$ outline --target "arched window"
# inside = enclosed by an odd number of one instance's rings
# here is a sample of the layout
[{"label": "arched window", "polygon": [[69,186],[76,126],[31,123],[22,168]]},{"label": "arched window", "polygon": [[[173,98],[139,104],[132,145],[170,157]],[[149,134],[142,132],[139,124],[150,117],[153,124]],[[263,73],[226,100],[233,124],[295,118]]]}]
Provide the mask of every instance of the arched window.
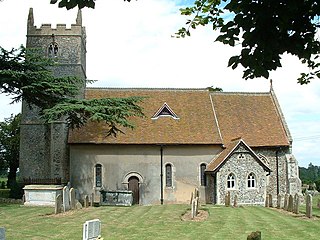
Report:
[{"label": "arched window", "polygon": [[248,184],[248,188],[255,188],[256,187],[255,180],[255,175],[252,173],[251,172],[248,176],[247,182]]},{"label": "arched window", "polygon": [[171,164],[167,164],[165,165],[166,181],[166,187],[172,187],[172,166]]},{"label": "arched window", "polygon": [[57,43],[54,42],[50,43],[50,44],[48,48],[48,56],[51,57],[56,57],[58,53],[59,50],[58,45]]},{"label": "arched window", "polygon": [[231,189],[235,188],[235,178],[234,174],[230,173],[227,178],[227,188]]},{"label": "arched window", "polygon": [[205,173],[206,165],[207,164],[203,163],[200,165],[200,176],[201,186],[205,186],[207,185],[206,181],[206,177]]},{"label": "arched window", "polygon": [[100,164],[96,164],[95,167],[95,187],[102,187],[102,165]]}]

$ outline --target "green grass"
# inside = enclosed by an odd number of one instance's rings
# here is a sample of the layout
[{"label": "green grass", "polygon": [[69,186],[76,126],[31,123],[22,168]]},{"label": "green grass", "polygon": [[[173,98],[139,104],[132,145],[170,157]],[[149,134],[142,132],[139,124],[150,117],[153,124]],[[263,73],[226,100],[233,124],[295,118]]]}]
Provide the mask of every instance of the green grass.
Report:
[{"label": "green grass", "polygon": [[0,226],[6,227],[6,238],[11,240],[20,239],[40,240],[45,239],[82,239],[82,224],[87,220],[98,218],[102,221],[102,236],[106,239],[210,239],[229,240],[244,239],[253,231],[262,231],[262,240],[273,239],[289,240],[300,239],[319,239],[320,231],[320,218],[308,219],[300,216],[298,217],[294,215],[263,207],[250,207],[228,208],[221,206],[216,206],[208,205],[204,207],[209,213],[208,220],[201,222],[181,221],[181,215],[185,213],[189,206],[185,205],[142,206],[124,207],[101,207],[84,209],[76,211],[71,211],[65,214],[53,215],[53,208],[30,207],[25,207],[17,205],[0,205]]}]

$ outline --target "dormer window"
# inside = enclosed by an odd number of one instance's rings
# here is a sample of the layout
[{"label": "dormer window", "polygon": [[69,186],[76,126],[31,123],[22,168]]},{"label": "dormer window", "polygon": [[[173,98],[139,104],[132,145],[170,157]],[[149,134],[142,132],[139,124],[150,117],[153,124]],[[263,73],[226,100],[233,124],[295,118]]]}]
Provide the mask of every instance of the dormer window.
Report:
[{"label": "dormer window", "polygon": [[179,118],[173,111],[169,106],[167,103],[164,103],[162,107],[153,115],[152,119],[154,120],[159,118],[160,117],[172,117],[174,119],[179,119]]}]

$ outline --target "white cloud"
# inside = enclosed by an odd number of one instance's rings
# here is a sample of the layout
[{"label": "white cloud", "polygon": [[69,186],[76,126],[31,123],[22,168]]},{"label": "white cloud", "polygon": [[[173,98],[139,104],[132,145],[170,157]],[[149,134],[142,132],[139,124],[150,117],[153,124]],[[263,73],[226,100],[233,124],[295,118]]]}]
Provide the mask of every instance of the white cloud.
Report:
[{"label": "white cloud", "polygon": [[[120,87],[180,87],[201,88],[211,86],[221,87],[225,91],[269,91],[270,83],[266,79],[242,80],[242,69],[233,70],[226,68],[229,57],[236,53],[235,49],[214,42],[216,35],[208,28],[201,28],[193,33],[191,38],[177,39],[171,37],[184,23],[186,19],[179,15],[177,3],[184,4],[191,1],[157,0],[142,0],[126,2],[120,0],[96,1],[96,9],[83,9],[83,23],[86,27],[87,33],[87,74],[89,79],[100,80],[93,86]],[[296,83],[296,79],[304,69],[296,58],[290,56],[283,56],[283,67],[271,74],[274,88],[287,121],[293,137],[313,136],[315,132],[320,132],[320,115],[319,111],[320,99],[320,82],[316,80],[307,86],[301,86]],[[69,26],[76,21],[76,10],[68,11],[49,4],[49,0],[4,0],[0,5],[0,24],[2,28],[0,35],[0,45],[6,48],[17,47],[25,42],[27,15],[30,6],[34,8],[35,23],[38,27],[43,23],[65,23]],[[317,157],[320,153],[314,139],[294,142],[294,151],[300,164],[306,165],[311,161],[315,164],[320,165],[320,161]],[[4,96],[0,96],[1,104],[0,119],[10,116],[10,112],[17,112],[20,107],[9,107],[5,101],[9,102]]]}]

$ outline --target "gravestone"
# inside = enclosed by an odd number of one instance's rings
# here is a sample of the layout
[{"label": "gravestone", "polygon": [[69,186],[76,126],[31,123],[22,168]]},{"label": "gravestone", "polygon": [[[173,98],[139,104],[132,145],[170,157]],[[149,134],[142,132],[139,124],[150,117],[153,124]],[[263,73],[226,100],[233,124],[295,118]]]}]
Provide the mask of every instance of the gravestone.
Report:
[{"label": "gravestone", "polygon": [[192,202],[194,198],[194,192],[191,192],[191,194],[190,205],[192,205]]},{"label": "gravestone", "polygon": [[247,240],[261,240],[261,232],[259,231],[255,231],[257,232],[252,232],[249,236],[248,234]]},{"label": "gravestone", "polygon": [[268,201],[269,199],[268,204],[269,207],[273,207],[273,201],[272,194],[269,194],[269,198]]},{"label": "gravestone", "polygon": [[266,195],[265,203],[265,207],[269,207],[269,194]]},{"label": "gravestone", "polygon": [[55,214],[58,214],[62,212],[62,197],[60,193],[56,198],[55,205]]},{"label": "gravestone", "polygon": [[231,202],[230,197],[230,192],[226,192],[228,193],[225,195],[225,206],[228,207],[230,206],[230,200]]},{"label": "gravestone", "polygon": [[82,209],[82,204],[77,200],[76,199],[75,209],[80,210],[78,209]]},{"label": "gravestone", "polygon": [[293,197],[291,194],[289,197],[288,203],[288,207],[287,211],[292,212],[293,212]]},{"label": "gravestone", "polygon": [[4,227],[0,227],[0,240],[5,240],[5,228]]},{"label": "gravestone", "polygon": [[74,210],[75,209],[76,201],[76,197],[75,190],[76,189],[72,188],[70,190],[70,206],[71,210]]},{"label": "gravestone", "polygon": [[93,240],[98,239],[98,238],[101,234],[101,221],[98,219],[93,219],[95,220],[90,220],[85,222],[83,225],[83,240]]},{"label": "gravestone", "polygon": [[238,197],[235,193],[234,200],[233,207],[238,207]]},{"label": "gravestone", "polygon": [[312,216],[312,197],[309,193],[307,196],[306,205],[306,214],[308,218],[311,218]]},{"label": "gravestone", "polygon": [[63,189],[63,208],[64,212],[66,212],[70,210],[70,201],[69,197],[70,193],[69,194],[69,189],[66,185]]},{"label": "gravestone", "polygon": [[94,193],[91,194],[91,200],[90,198],[91,202],[90,204],[93,208],[94,204]]},{"label": "gravestone", "polygon": [[88,208],[89,206],[89,199],[88,195],[85,195],[84,200],[84,208]]},{"label": "gravestone", "polygon": [[298,194],[296,193],[294,197],[294,212],[295,214],[299,214],[300,200],[300,198]]},{"label": "gravestone", "polygon": [[278,194],[277,199],[277,209],[280,209],[281,208],[281,204],[282,198],[281,194]]},{"label": "gravestone", "polygon": [[287,211],[288,209],[288,202],[289,198],[288,200],[288,194],[285,194],[284,201],[284,210]]}]

